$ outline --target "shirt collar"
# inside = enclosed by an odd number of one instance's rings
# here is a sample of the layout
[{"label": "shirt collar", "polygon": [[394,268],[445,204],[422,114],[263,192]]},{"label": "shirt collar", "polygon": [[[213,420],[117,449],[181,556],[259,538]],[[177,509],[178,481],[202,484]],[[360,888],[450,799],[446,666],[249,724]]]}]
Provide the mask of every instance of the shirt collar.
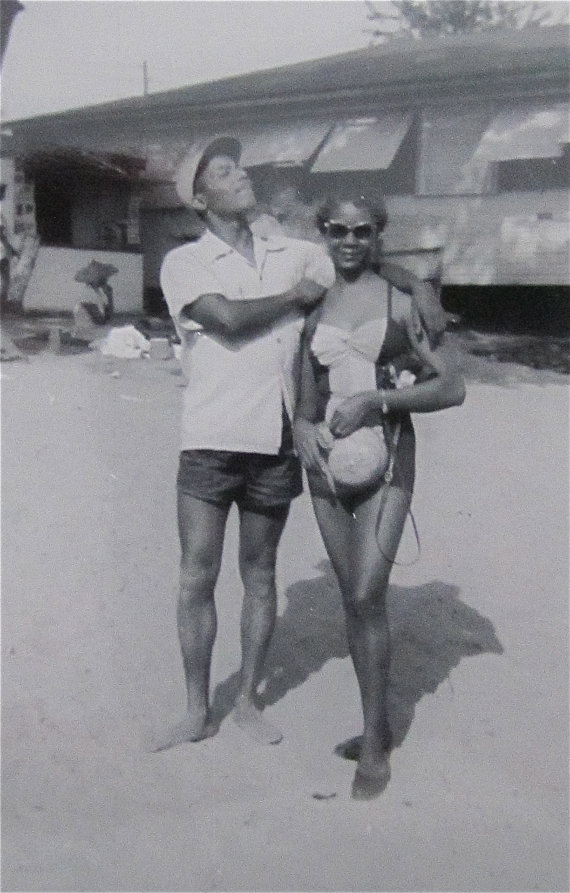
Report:
[{"label": "shirt collar", "polygon": [[[237,252],[234,248],[220,238],[210,230],[206,229],[202,236],[194,244],[195,250],[199,251],[205,263],[212,263]],[[282,251],[286,249],[286,241],[282,236],[267,235],[259,236],[254,233],[253,238],[255,256],[259,265],[267,253]]]}]

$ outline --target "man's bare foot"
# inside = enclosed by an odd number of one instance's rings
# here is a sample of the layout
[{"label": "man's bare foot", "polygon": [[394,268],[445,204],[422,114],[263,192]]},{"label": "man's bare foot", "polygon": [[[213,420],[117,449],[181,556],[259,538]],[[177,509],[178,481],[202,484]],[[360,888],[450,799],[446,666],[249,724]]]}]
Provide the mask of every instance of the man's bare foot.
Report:
[{"label": "man's bare foot", "polygon": [[166,733],[164,737],[159,737],[152,743],[151,752],[159,752],[184,743],[197,742],[206,738],[214,736],[218,730],[217,726],[210,721],[202,717],[196,718],[188,714],[185,718]]},{"label": "man's bare foot", "polygon": [[259,744],[265,745],[278,744],[282,740],[283,736],[280,730],[264,719],[261,712],[254,705],[249,702],[237,703],[231,714],[232,719],[246,734]]},{"label": "man's bare foot", "polygon": [[386,788],[390,780],[391,774],[388,755],[384,754],[378,761],[368,761],[365,767],[361,762],[356,770],[352,786],[352,795],[353,799],[364,800],[372,799],[380,795]]}]

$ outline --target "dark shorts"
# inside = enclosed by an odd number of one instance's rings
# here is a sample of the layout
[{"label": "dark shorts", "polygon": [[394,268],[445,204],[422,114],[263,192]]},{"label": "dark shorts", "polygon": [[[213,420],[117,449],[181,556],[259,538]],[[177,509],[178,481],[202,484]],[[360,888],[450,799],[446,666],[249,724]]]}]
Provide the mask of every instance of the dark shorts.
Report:
[{"label": "dark shorts", "polygon": [[182,451],[180,455],[177,485],[179,492],[221,506],[229,506],[234,502],[243,510],[260,511],[286,506],[303,491],[302,475],[300,462],[294,452],[291,426],[287,417],[284,421],[281,449],[277,455],[212,450],[204,449]]}]

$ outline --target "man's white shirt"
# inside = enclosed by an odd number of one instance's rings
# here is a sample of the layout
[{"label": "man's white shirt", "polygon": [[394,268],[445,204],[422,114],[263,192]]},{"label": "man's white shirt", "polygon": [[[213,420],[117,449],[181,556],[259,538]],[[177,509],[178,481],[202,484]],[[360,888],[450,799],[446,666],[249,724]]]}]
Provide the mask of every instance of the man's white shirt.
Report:
[{"label": "man's white shirt", "polygon": [[269,331],[246,339],[226,341],[205,331],[197,323],[181,318],[181,311],[204,294],[221,294],[230,300],[249,300],[284,293],[306,277],[327,288],[333,284],[335,276],[332,263],[322,247],[314,243],[279,236],[253,237],[255,265],[208,230],[198,240],[170,251],[163,261],[160,277],[161,287],[182,343],[181,364],[188,383],[184,395],[181,449],[208,449],[277,454],[281,443],[283,403],[292,420],[295,404],[300,356],[300,338],[305,318],[302,312],[293,312],[274,323]]}]

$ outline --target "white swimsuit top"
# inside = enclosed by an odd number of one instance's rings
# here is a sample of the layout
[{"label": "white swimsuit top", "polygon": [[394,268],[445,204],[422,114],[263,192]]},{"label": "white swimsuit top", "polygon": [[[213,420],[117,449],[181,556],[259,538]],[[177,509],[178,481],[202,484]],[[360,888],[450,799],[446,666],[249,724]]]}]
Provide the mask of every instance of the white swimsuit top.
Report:
[{"label": "white swimsuit top", "polygon": [[388,324],[388,317],[382,317],[365,322],[352,331],[322,322],[317,324],[311,344],[312,351],[321,365],[328,367],[329,385],[331,394],[326,408],[325,421],[329,423],[336,408],[345,398],[365,390],[376,390],[376,362],[383,346]]}]

